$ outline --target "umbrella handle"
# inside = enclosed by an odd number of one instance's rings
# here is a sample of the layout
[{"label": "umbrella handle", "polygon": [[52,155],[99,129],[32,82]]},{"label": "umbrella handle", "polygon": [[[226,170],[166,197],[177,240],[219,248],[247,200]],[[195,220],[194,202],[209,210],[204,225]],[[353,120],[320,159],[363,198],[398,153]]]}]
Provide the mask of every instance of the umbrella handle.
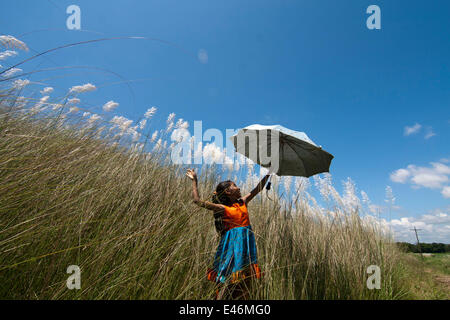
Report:
[{"label": "umbrella handle", "polygon": [[[271,188],[271,182],[269,181],[266,185],[266,195],[269,200],[273,201],[269,196],[269,191]],[[271,174],[269,178],[270,180],[271,176]]]},{"label": "umbrella handle", "polygon": [[269,176],[268,181],[266,185],[266,190],[270,190],[271,186],[271,184],[270,180],[272,176],[272,174],[273,173],[269,172]]}]

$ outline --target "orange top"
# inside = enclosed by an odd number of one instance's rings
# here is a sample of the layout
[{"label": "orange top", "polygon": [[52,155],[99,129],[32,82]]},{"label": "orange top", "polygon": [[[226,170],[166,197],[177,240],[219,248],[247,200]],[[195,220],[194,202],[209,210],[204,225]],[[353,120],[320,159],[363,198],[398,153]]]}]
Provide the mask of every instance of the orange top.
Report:
[{"label": "orange top", "polygon": [[223,216],[223,220],[226,230],[229,230],[233,228],[249,226],[250,222],[247,208],[244,202],[241,206],[239,203],[235,203],[231,206],[225,206],[225,211]]}]

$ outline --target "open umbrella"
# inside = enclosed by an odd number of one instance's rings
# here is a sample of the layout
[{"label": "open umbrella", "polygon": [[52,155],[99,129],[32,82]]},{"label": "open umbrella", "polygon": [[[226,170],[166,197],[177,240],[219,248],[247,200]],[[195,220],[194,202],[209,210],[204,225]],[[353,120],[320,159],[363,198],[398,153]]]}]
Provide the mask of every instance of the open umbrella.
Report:
[{"label": "open umbrella", "polygon": [[316,174],[324,172],[328,172],[333,156],[314,143],[304,132],[294,131],[279,125],[273,125],[269,126],[254,124],[239,130],[238,133],[230,137],[237,152],[266,168],[270,168],[270,171],[280,176],[298,176],[309,177]]}]

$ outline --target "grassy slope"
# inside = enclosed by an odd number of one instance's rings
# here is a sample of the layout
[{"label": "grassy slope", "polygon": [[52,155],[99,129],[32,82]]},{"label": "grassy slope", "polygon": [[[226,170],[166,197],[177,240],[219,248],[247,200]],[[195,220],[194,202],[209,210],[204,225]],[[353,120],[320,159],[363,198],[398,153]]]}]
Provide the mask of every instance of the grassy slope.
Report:
[{"label": "grassy slope", "polygon": [[408,283],[411,299],[442,299],[446,300],[450,299],[450,274],[449,270],[450,266],[450,254],[433,254],[433,256],[425,257],[423,261],[419,254],[404,254],[403,258],[404,262],[407,267],[407,272],[409,280]]},{"label": "grassy slope", "polygon": [[[0,298],[64,299],[210,299],[214,294],[214,286],[204,279],[218,242],[211,213],[194,206],[190,200],[190,185],[180,168],[173,167],[158,153],[148,155],[126,152],[93,138],[94,132],[87,130],[63,130],[50,120],[43,121],[0,119],[0,292]],[[391,243],[381,238],[375,229],[363,225],[357,214],[347,212],[339,221],[319,215],[300,194],[299,201],[290,207],[277,198],[272,201],[260,196],[249,205],[251,219],[257,238],[259,261],[265,275],[254,287],[251,297],[262,299],[395,299],[411,297],[407,268],[401,262],[402,255]],[[382,272],[382,290],[368,290],[366,286],[366,268],[371,264],[380,265]],[[66,268],[73,264],[81,266],[82,275],[81,290],[67,290],[66,285]],[[201,195],[209,194],[218,181],[213,168],[202,172],[200,184]],[[298,214],[290,215],[294,207]]]},{"label": "grassy slope", "polygon": [[431,268],[435,270],[436,272],[441,274],[450,276],[450,253],[435,253],[430,256],[426,257],[424,257],[424,259],[426,266]]}]

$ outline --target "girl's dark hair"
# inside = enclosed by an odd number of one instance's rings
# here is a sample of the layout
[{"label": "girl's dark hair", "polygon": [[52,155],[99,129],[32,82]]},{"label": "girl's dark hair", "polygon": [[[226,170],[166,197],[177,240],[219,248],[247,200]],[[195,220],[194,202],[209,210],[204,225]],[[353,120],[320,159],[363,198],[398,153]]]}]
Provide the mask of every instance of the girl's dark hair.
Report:
[{"label": "girl's dark hair", "polygon": [[212,197],[212,202],[218,204],[222,204],[227,206],[231,206],[232,204],[229,198],[225,193],[225,191],[233,182],[230,180],[220,182],[217,186],[216,189]]},{"label": "girl's dark hair", "polygon": [[[231,206],[232,204],[229,198],[225,193],[225,190],[230,186],[232,182],[231,180],[226,180],[228,181],[223,181],[218,184],[214,193],[212,197],[212,202],[218,204],[222,204],[227,206]],[[222,236],[225,232],[225,226],[223,222],[223,212],[214,212],[215,227],[218,234]]]}]

